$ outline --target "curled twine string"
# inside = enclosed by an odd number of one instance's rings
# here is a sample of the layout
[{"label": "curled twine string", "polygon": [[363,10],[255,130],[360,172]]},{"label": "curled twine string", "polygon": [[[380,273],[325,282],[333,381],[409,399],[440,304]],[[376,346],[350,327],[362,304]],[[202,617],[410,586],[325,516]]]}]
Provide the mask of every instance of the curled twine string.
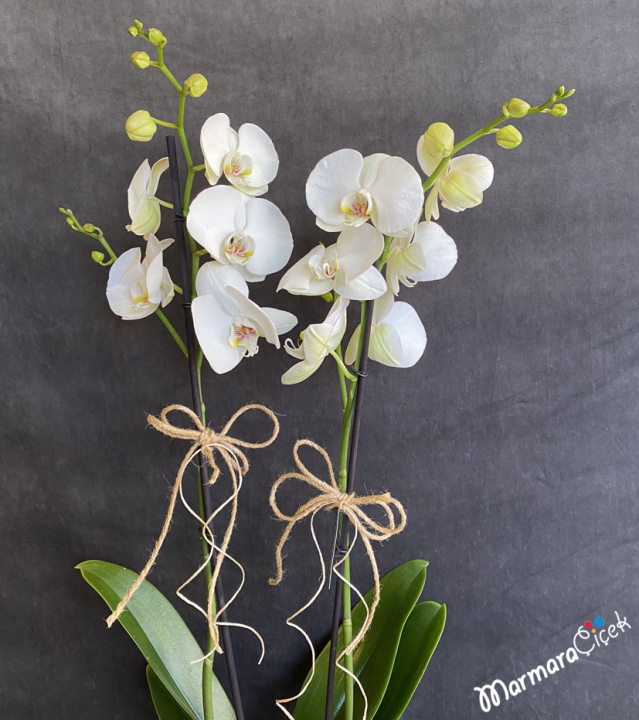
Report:
[{"label": "curled twine string", "polygon": [[[280,427],[275,414],[265,406],[257,404],[248,404],[236,411],[220,432],[205,427],[195,413],[187,407],[175,404],[163,409],[158,418],[148,414],[147,421],[155,429],[172,438],[191,440],[192,444],[181,463],[174,482],[166,515],[161,532],[145,566],[131,587],[107,620],[107,626],[111,627],[120,616],[153,567],[170,528],[178,496],[189,513],[196,518],[202,527],[202,533],[210,549],[206,559],[198,568],[176,591],[179,597],[206,617],[210,635],[213,642],[213,649],[197,662],[204,660],[215,652],[223,653],[219,641],[219,626],[223,625],[244,628],[255,634],[261,645],[260,663],[264,656],[264,643],[259,633],[251,626],[239,623],[221,622],[219,618],[238,596],[245,582],[245,572],[241,564],[227,553],[237,515],[238,495],[242,485],[243,477],[249,470],[249,461],[242,448],[258,449],[269,446],[277,437]],[[202,454],[212,471],[208,485],[213,485],[222,473],[215,456],[215,450],[219,453],[230,475],[233,492],[205,521],[188,505],[183,493],[183,477],[188,467],[198,454]],[[271,436],[265,441],[253,443],[228,435],[237,419],[249,410],[259,410],[272,420],[273,428]],[[214,613],[215,601],[215,588],[224,558],[229,560],[242,572],[240,585],[227,602]],[[187,598],[181,591],[205,570],[215,553],[217,553],[210,582],[206,609]],[[231,512],[221,545],[215,543],[211,525],[216,516],[231,503]],[[175,411],[183,413],[191,419],[196,428],[186,428],[174,425],[168,419],[168,414]]]},{"label": "curled twine string", "polygon": [[[311,650],[312,664],[310,676],[299,693],[291,697],[276,701],[277,706],[291,720],[295,720],[282,704],[294,701],[302,696],[311,682],[315,672],[316,658],[314,647],[309,635],[293,620],[311,606],[320,594],[326,583],[326,567],[314,528],[315,517],[319,511],[338,509],[349,519],[354,529],[353,541],[340,560],[333,565],[332,570],[357,596],[363,602],[366,612],[366,619],[356,637],[339,654],[336,661],[337,667],[354,680],[362,694],[365,706],[363,717],[367,717],[368,699],[359,678],[340,663],[341,659],[352,652],[361,641],[371,625],[380,597],[381,590],[379,572],[371,541],[384,541],[404,530],[407,520],[403,506],[387,492],[382,494],[358,497],[353,493],[349,494],[342,491],[337,484],[332,464],[327,452],[320,446],[309,440],[298,440],[294,446],[293,455],[299,472],[292,472],[281,475],[275,482],[270,492],[270,504],[277,518],[288,523],[276,547],[276,561],[277,571],[274,578],[268,579],[271,585],[278,585],[283,577],[283,549],[295,525],[310,515],[311,534],[320,560],[322,577],[318,588],[310,600],[286,620],[287,625],[296,629],[302,634]],[[360,592],[338,569],[350,555],[358,537],[362,538],[373,574],[375,591],[373,602],[369,608]],[[293,515],[287,515],[280,510],[276,500],[277,490],[288,479],[297,479],[308,484],[320,493],[299,507]],[[326,463],[330,483],[321,480],[308,469],[299,457],[299,451],[302,446],[311,447],[319,453]],[[374,521],[363,508],[367,506],[377,506],[385,511],[387,526]],[[395,511],[399,517],[397,522]]]}]

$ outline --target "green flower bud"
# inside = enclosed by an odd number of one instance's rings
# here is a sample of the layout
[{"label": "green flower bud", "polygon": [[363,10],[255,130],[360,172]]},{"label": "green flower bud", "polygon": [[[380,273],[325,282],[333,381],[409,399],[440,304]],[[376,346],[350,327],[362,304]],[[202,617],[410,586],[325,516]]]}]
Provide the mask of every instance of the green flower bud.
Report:
[{"label": "green flower bud", "polygon": [[66,221],[68,225],[69,225],[74,228],[75,228],[75,224],[72,218],[71,217],[67,217]]},{"label": "green flower bud", "polygon": [[574,88],[568,91],[563,95],[563,99],[565,99],[572,96],[575,92],[575,90]]},{"label": "green flower bud", "polygon": [[138,28],[133,25],[128,28],[128,32],[132,37],[136,37],[140,34]]},{"label": "green flower bud", "polygon": [[520,145],[522,141],[522,136],[518,129],[512,125],[501,127],[496,134],[496,141],[499,146],[506,149],[513,149]]},{"label": "green flower bud", "polygon": [[149,40],[154,46],[162,48],[167,44],[167,39],[159,29],[155,28],[150,28],[148,34]]},{"label": "green flower bud", "polygon": [[201,73],[196,73],[187,78],[184,82],[184,88],[185,92],[195,98],[199,97],[205,93],[208,87],[208,81]]},{"label": "green flower bud", "polygon": [[150,56],[146,52],[142,51],[138,51],[131,54],[130,59],[133,64],[137,67],[141,69],[145,69],[149,67],[151,60]]},{"label": "green flower bud", "polygon": [[100,252],[96,250],[97,251],[92,251],[91,256],[92,260],[98,264],[102,264],[105,258],[105,257],[104,253]]},{"label": "green flower bud", "polygon": [[565,92],[565,86],[561,85],[563,86],[559,86],[555,92],[559,97],[563,97]]},{"label": "green flower bud", "polygon": [[95,232],[96,229],[94,225],[90,223],[87,223],[83,225],[83,229],[87,232],[91,233]]},{"label": "green flower bud", "polygon": [[505,116],[511,116],[515,118],[521,118],[526,115],[531,106],[525,101],[518,98],[513,98],[503,105]]},{"label": "green flower bud", "polygon": [[555,104],[550,110],[550,114],[554,117],[562,117],[566,115],[568,111],[568,109],[566,105],[562,103]]},{"label": "green flower bud", "polygon": [[133,25],[138,31],[142,31],[144,26],[143,27],[143,23],[138,20],[134,19],[133,24]]},{"label": "green flower bud", "polygon": [[150,141],[157,130],[157,126],[154,120],[146,110],[139,110],[130,115],[125,124],[125,130],[129,138],[134,141],[143,142]]}]

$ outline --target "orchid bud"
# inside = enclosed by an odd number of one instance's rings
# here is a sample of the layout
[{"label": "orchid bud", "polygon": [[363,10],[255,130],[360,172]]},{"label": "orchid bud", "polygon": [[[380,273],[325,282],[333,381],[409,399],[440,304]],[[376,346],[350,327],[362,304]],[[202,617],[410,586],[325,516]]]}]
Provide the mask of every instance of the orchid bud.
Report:
[{"label": "orchid bud", "polygon": [[131,54],[130,59],[131,61],[137,68],[144,69],[148,68],[151,62],[151,59],[147,52],[142,51],[138,51]]},{"label": "orchid bud", "polygon": [[167,44],[167,39],[159,29],[155,28],[150,28],[149,30],[148,37],[150,42],[157,47],[162,48]]},{"label": "orchid bud", "polygon": [[196,73],[187,78],[184,82],[184,89],[185,93],[190,95],[195,98],[199,97],[205,93],[208,87],[208,81],[201,73]]},{"label": "orchid bud", "polygon": [[526,115],[531,106],[524,100],[517,98],[513,98],[503,105],[504,114],[508,117],[511,116],[515,118],[521,118]]},{"label": "orchid bud", "polygon": [[138,110],[129,116],[125,124],[125,130],[129,138],[134,141],[143,142],[150,141],[157,130],[157,126],[154,120],[146,110]]},{"label": "orchid bud", "polygon": [[565,93],[565,86],[561,85],[562,86],[559,86],[555,92],[559,97],[563,97]]},{"label": "orchid bud", "polygon": [[564,93],[563,98],[564,99],[565,99],[572,96],[575,92],[575,90],[574,88]]},{"label": "orchid bud", "polygon": [[566,105],[562,103],[555,104],[550,110],[550,114],[554,117],[562,117],[566,115],[568,111],[568,109]]},{"label": "orchid bud", "polygon": [[441,122],[437,122],[430,125],[423,137],[425,151],[431,156],[442,158],[452,153],[454,144],[454,133],[448,124]]},{"label": "orchid bud", "polygon": [[83,226],[83,230],[87,232],[91,233],[95,232],[96,229],[94,225],[90,223],[85,223]]},{"label": "orchid bud", "polygon": [[508,125],[499,129],[496,134],[496,141],[499,146],[506,149],[513,149],[520,145],[522,141],[522,136],[518,129],[512,125]]},{"label": "orchid bud", "polygon": [[67,217],[66,221],[68,225],[69,225],[74,228],[75,228],[75,223],[73,219],[71,217]]},{"label": "orchid bud", "polygon": [[132,37],[136,37],[139,35],[139,31],[137,27],[133,25],[128,28],[128,32]]},{"label": "orchid bud", "polygon": [[91,252],[91,256],[92,260],[98,264],[102,264],[105,258],[105,254],[96,250]]}]

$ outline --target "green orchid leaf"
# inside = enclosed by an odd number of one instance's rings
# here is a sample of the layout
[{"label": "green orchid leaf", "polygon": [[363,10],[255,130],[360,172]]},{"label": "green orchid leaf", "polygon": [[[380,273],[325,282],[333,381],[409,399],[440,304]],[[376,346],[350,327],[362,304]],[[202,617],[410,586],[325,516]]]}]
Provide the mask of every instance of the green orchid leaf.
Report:
[{"label": "green orchid leaf", "polygon": [[[372,718],[380,704],[390,678],[403,628],[425,585],[427,561],[413,560],[401,565],[391,571],[381,579],[381,598],[371,626],[365,636],[353,653],[354,672],[364,687],[368,698],[368,718]],[[317,659],[314,676],[304,695],[297,702],[294,714],[295,720],[324,720],[330,647],[330,643],[322,651]],[[345,694],[344,674],[337,669],[335,680],[333,719],[342,720]],[[365,618],[365,606],[360,602],[352,610],[353,638],[363,625]],[[362,718],[364,706],[362,695],[355,686],[355,708],[354,717]],[[369,608],[374,596],[374,587],[364,597]],[[338,653],[343,647],[343,633],[341,628],[338,640]]]},{"label": "green orchid leaf", "polygon": [[[137,591],[118,620],[134,641],[161,682],[183,711],[193,720],[204,720],[202,693],[202,663],[198,662],[204,653],[173,605],[149,582],[145,581]],[[125,595],[137,577],[136,573],[117,565],[92,559],[77,566],[86,582],[94,588],[112,610]],[[231,704],[217,678],[213,675],[213,694],[216,720],[235,720],[235,714]]]},{"label": "green orchid leaf", "polygon": [[164,685],[153,670],[150,665],[147,665],[146,672],[149,688],[154,706],[159,720],[191,720],[191,716],[184,711]]},{"label": "green orchid leaf", "polygon": [[392,673],[382,702],[374,717],[375,720],[399,720],[404,712],[419,684],[442,635],[446,620],[446,606],[430,601],[416,604],[404,626]]}]

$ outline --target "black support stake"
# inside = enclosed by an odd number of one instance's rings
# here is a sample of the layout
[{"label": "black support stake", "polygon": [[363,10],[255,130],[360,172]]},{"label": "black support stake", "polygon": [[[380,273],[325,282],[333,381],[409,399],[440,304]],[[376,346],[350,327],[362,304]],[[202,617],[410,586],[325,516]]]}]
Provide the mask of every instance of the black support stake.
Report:
[{"label": "black support stake", "polygon": [[[197,370],[196,341],[191,309],[190,270],[189,253],[187,247],[184,226],[185,218],[182,212],[182,205],[175,139],[172,135],[166,137],[169,162],[176,240],[180,262],[186,337],[193,409],[202,422],[202,402],[198,380]],[[221,624],[220,630],[222,638],[231,691],[231,697],[237,720],[244,720],[242,704],[229,627]],[[201,474],[204,511],[207,520],[213,512],[209,482],[210,476],[209,466],[200,455],[198,460]],[[225,598],[221,576],[219,575],[215,590],[218,607],[225,606]],[[228,622],[225,611],[221,616],[222,622]]]}]

